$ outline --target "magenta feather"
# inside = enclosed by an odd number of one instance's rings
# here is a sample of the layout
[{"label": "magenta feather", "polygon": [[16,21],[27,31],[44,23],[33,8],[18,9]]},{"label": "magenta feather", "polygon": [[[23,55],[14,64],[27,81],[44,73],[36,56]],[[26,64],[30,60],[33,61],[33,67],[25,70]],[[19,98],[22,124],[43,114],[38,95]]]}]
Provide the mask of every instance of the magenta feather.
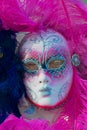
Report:
[{"label": "magenta feather", "polygon": [[[5,1],[7,0],[4,0],[0,1],[0,17],[2,20],[5,27],[10,28],[14,30],[19,30],[17,31],[24,30],[22,31],[27,30],[32,31],[33,27],[38,26],[51,26],[56,29],[60,29],[59,28],[63,29],[63,30],[67,28],[67,29],[71,29],[80,25],[87,24],[87,13],[79,6],[71,0],[36,0],[23,0],[23,2],[22,2],[19,0],[14,0],[14,2],[10,1],[12,0]],[[28,30],[27,28],[28,26]]]}]

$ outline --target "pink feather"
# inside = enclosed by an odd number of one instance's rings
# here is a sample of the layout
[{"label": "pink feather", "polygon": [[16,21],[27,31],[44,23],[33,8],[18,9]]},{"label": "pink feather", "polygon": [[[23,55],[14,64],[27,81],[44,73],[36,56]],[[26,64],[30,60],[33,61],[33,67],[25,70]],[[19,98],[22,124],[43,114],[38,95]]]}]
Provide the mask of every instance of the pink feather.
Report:
[{"label": "pink feather", "polygon": [[[31,31],[32,30],[34,26],[50,26],[56,29],[58,29],[60,28],[64,30],[66,28],[71,30],[71,28],[81,25],[86,24],[87,18],[87,13],[75,3],[74,4],[72,0],[37,0],[23,0],[23,2],[22,2],[19,0],[14,0],[14,2],[10,1],[12,0],[5,1],[7,0],[4,0],[0,1],[0,17],[2,20],[4,24],[4,26],[7,26],[7,28],[10,28],[14,30],[23,31],[27,30]],[[15,26],[12,26],[13,25]],[[28,29],[27,28],[28,26]]]}]

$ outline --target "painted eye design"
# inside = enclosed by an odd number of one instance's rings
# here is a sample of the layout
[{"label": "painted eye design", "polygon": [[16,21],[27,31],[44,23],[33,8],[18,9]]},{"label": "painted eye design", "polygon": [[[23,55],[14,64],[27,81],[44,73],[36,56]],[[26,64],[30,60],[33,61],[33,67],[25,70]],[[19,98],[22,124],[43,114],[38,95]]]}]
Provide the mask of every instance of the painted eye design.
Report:
[{"label": "painted eye design", "polygon": [[33,60],[28,59],[24,61],[23,64],[25,70],[29,72],[34,72],[38,71],[38,67],[39,69],[38,64],[37,62]]},{"label": "painted eye design", "polygon": [[[47,45],[48,46],[48,43],[50,46],[55,45],[56,42],[57,44],[59,43],[62,42],[63,39],[60,36],[57,35],[51,35],[47,37],[47,39],[46,39],[45,47]],[[50,43],[50,44],[49,43]]]},{"label": "painted eye design", "polygon": [[46,65],[49,71],[50,70],[59,70],[65,66],[66,62],[64,57],[62,56],[53,56],[55,57],[51,57],[48,61],[47,65]]},{"label": "painted eye design", "polygon": [[65,60],[61,60],[55,59],[51,61],[50,61],[48,65],[48,68],[51,69],[55,69],[59,68],[63,65],[64,61]]},{"label": "painted eye design", "polygon": [[27,69],[28,69],[32,71],[33,70],[38,70],[38,66],[34,63],[33,62],[29,62],[24,65]]}]

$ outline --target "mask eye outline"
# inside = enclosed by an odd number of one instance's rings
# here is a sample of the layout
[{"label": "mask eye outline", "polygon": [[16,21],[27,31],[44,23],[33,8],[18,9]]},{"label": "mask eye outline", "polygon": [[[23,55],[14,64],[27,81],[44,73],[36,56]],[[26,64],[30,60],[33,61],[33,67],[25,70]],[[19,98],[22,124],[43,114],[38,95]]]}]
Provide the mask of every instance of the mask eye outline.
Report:
[{"label": "mask eye outline", "polygon": [[[39,70],[39,66],[40,66],[38,62],[35,60],[31,59],[27,59],[23,61],[23,64],[24,70],[28,72],[29,73],[34,73],[38,71]],[[34,67],[37,67],[37,69],[29,69],[27,66],[28,63],[32,63],[32,65],[37,65]]]},{"label": "mask eye outline", "polygon": [[[61,68],[65,68],[66,62],[66,58],[65,60],[64,56],[60,55],[56,56],[54,56],[49,59],[46,65],[46,67],[48,70],[57,71],[63,69]],[[50,63],[52,63],[52,61],[61,61],[62,62],[63,60],[63,63],[58,66],[60,67],[52,67],[54,68],[49,67]]]}]

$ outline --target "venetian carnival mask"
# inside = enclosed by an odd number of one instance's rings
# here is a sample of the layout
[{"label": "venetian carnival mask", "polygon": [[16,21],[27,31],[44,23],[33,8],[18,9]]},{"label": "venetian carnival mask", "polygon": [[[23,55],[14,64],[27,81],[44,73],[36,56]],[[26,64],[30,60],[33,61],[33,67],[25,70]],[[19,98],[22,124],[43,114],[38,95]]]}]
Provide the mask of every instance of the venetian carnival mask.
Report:
[{"label": "venetian carnival mask", "polygon": [[29,97],[30,101],[34,103],[36,105],[45,108],[43,107],[47,107],[49,108],[58,105],[65,100],[69,93],[71,89],[72,85],[73,75],[73,71],[71,61],[71,57],[69,49],[67,42],[63,36],[59,33],[56,32],[52,30],[49,30],[45,31],[41,31],[37,33],[31,33],[27,35],[24,39],[22,45],[21,43],[20,49],[19,51],[21,55],[24,68],[25,71],[24,76],[24,82],[26,89],[27,96]]}]

